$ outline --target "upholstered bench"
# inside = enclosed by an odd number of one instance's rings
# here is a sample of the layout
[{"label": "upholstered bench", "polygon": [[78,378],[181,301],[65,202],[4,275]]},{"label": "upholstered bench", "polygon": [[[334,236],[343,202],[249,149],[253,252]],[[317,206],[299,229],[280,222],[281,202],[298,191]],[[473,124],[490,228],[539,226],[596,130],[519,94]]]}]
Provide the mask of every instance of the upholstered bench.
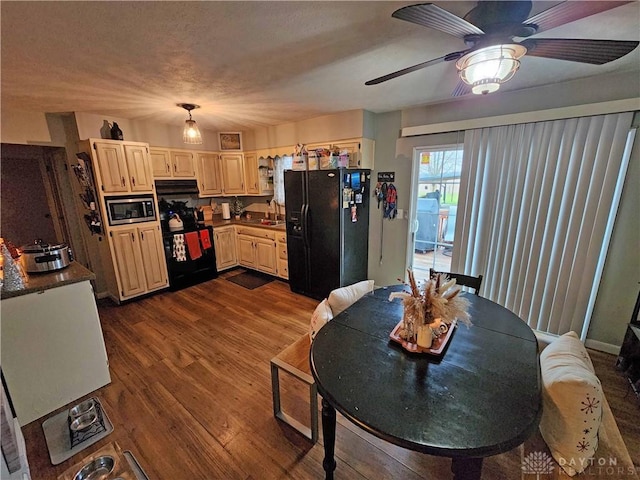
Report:
[{"label": "upholstered bench", "polygon": [[569,332],[545,347],[541,354],[541,368],[543,387],[543,415],[539,429],[523,446],[523,479],[545,479],[592,478],[638,480],[637,472],[594,371],[588,353],[574,332]]},{"label": "upholstered bench", "polygon": [[[373,290],[374,284],[373,280],[365,280],[349,286],[339,288],[332,291],[327,299],[323,300],[315,309],[310,322],[309,333],[305,334],[270,360],[272,385],[272,395],[274,416],[298,431],[315,443],[318,439],[318,415],[317,388],[311,374],[309,361],[311,342],[319,330],[330,320],[363,296]],[[279,369],[285,371],[309,387],[310,405],[310,427],[306,426],[297,419],[283,410],[281,401]]]}]

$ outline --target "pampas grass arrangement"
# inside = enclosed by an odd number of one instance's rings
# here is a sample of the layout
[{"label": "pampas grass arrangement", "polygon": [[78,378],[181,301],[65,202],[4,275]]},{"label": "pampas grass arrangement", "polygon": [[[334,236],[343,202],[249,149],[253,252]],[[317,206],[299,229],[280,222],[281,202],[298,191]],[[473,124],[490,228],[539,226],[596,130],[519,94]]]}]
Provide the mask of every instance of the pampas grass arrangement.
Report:
[{"label": "pampas grass arrangement", "polygon": [[[467,311],[469,306],[469,301],[460,296],[461,288],[456,285],[456,279],[451,279],[445,274],[437,274],[432,279],[425,281],[421,290],[418,285],[412,271],[408,269],[409,284],[404,284],[409,287],[409,291],[391,293],[389,300],[399,298],[403,299],[404,311],[403,322],[398,334],[401,338],[409,342],[416,343],[419,329],[423,326],[429,326],[435,337],[447,331],[452,322],[457,319],[469,326],[471,324],[470,317]],[[443,323],[446,327],[440,327]]]}]

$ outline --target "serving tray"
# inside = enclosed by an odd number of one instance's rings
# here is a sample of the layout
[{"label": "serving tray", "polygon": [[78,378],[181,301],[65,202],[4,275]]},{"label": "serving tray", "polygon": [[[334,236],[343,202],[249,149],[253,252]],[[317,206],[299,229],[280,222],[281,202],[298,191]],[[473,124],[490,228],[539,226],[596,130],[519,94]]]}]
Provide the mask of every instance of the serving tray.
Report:
[{"label": "serving tray", "polygon": [[448,331],[444,334],[434,339],[430,348],[421,347],[415,343],[409,342],[401,338],[398,333],[402,325],[402,319],[394,328],[390,334],[390,339],[399,344],[407,351],[414,353],[419,353],[437,356],[442,356],[445,349],[450,339],[457,324],[457,320],[454,320],[449,326]]}]

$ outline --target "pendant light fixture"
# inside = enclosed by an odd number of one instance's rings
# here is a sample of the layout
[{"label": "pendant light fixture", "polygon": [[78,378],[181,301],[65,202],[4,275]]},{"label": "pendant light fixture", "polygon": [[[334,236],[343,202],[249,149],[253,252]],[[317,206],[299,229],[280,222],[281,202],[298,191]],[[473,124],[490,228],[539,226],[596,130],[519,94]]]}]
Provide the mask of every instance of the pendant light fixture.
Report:
[{"label": "pendant light fixture", "polygon": [[456,64],[461,79],[472,87],[473,94],[485,94],[497,91],[501,84],[511,79],[520,66],[520,59],[528,50],[520,44],[504,44],[491,46],[472,51],[459,59]]},{"label": "pendant light fixture", "polygon": [[196,124],[196,121],[192,119],[191,114],[191,110],[198,108],[200,108],[199,105],[183,103],[176,104],[189,112],[189,118],[185,122],[183,133],[183,142],[187,144],[202,144],[202,137],[200,132]]}]

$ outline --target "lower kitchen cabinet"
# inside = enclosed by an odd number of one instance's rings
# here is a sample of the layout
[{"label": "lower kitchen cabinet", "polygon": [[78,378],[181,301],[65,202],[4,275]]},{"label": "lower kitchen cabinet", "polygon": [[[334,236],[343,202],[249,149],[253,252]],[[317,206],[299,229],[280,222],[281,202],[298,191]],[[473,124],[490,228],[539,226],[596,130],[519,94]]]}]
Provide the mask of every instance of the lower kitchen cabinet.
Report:
[{"label": "lower kitchen cabinet", "polygon": [[260,271],[273,275],[277,275],[277,263],[275,233],[274,231],[258,228],[238,227],[237,232],[237,241],[238,263],[242,266]]},{"label": "lower kitchen cabinet", "polygon": [[146,283],[146,289],[150,291],[168,286],[168,275],[166,261],[163,249],[162,236],[160,228],[156,223],[145,227],[137,227],[140,238],[140,243],[143,266]]},{"label": "lower kitchen cabinet", "polygon": [[288,272],[288,256],[287,247],[286,232],[278,232],[276,235],[278,261],[277,268],[277,276],[286,279],[289,277]]},{"label": "lower kitchen cabinet", "polygon": [[116,269],[116,277],[121,300],[169,286],[160,230],[157,222],[146,226],[112,229],[109,233],[112,240],[112,246]]},{"label": "lower kitchen cabinet", "polygon": [[236,238],[235,229],[232,225],[227,227],[218,227],[214,229],[214,243],[216,255],[216,266],[218,271],[220,271],[236,266],[238,263],[236,252]]}]

